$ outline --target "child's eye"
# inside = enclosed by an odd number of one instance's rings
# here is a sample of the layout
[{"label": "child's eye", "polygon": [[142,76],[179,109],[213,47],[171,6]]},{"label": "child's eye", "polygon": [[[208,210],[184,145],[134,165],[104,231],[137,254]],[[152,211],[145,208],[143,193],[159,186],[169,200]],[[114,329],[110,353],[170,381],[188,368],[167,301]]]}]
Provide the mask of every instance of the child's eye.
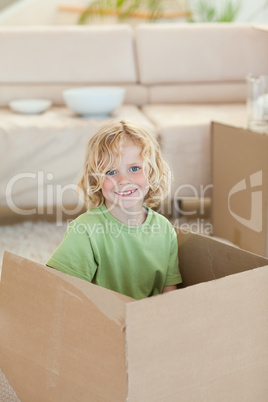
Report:
[{"label": "child's eye", "polygon": [[110,175],[111,176],[115,174],[117,172],[114,170],[108,170],[110,171],[106,172],[106,175]]},{"label": "child's eye", "polygon": [[136,172],[140,170],[140,167],[136,166],[134,166],[129,169],[133,172]]}]

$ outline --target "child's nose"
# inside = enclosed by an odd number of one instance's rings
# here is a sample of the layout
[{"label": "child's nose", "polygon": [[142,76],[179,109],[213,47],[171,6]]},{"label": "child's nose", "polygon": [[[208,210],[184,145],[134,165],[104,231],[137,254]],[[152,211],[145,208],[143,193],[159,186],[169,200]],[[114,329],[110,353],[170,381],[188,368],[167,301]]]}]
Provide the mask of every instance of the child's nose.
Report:
[{"label": "child's nose", "polygon": [[129,183],[130,181],[130,179],[128,175],[126,174],[120,174],[118,178],[118,179],[117,183],[122,185],[125,184]]}]

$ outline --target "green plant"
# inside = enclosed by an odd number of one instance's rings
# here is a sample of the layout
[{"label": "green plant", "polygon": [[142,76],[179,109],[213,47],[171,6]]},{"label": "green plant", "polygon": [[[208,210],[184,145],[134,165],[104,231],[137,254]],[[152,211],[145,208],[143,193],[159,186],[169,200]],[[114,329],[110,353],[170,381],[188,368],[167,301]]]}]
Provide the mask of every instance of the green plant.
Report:
[{"label": "green plant", "polygon": [[146,11],[147,19],[151,20],[155,20],[159,18],[163,15],[163,9],[162,5],[163,1],[159,0],[94,0],[86,9],[80,16],[78,23],[83,24],[87,23],[89,19],[96,15],[101,16],[110,15],[114,15],[118,16],[119,20],[123,20],[131,16],[143,16]]},{"label": "green plant", "polygon": [[235,20],[241,9],[241,2],[235,4],[230,0],[226,1],[219,12],[216,7],[212,5],[211,1],[204,0],[200,0],[192,7],[192,11],[193,17],[187,20],[190,22],[232,22]]},{"label": "green plant", "polygon": [[118,17],[119,21],[125,20],[127,18],[133,17],[142,18],[146,20],[153,21],[162,18],[171,18],[169,19],[185,18],[189,17],[191,14],[188,9],[188,0],[93,0],[85,10],[81,14],[78,23],[83,24],[87,23],[89,19],[95,16],[100,17],[107,15],[112,15]]}]

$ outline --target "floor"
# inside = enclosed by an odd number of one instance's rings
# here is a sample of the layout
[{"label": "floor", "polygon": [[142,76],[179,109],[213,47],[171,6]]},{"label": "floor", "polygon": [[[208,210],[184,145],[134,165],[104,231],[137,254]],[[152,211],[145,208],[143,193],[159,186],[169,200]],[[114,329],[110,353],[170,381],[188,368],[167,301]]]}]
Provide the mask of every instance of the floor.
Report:
[{"label": "floor", "polygon": [[66,221],[61,226],[53,222],[39,221],[27,221],[9,225],[0,225],[0,271],[1,269],[4,250],[11,252],[40,263],[45,264],[48,259],[61,241],[65,232],[67,225]]}]

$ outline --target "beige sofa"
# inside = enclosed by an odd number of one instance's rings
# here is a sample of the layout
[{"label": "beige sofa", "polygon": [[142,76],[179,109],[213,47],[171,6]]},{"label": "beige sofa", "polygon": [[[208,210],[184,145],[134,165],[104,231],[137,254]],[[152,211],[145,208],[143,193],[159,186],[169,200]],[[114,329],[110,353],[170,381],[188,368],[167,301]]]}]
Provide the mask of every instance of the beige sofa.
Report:
[{"label": "beige sofa", "polygon": [[[246,74],[268,74],[268,60],[267,55],[268,31],[249,25],[220,24],[142,24],[133,29],[127,25],[76,27],[32,27],[0,28],[1,61],[0,66],[0,154],[1,160],[0,183],[0,208],[6,208],[18,214],[49,213],[54,206],[77,205],[77,199],[74,189],[81,168],[87,141],[99,126],[109,119],[132,119],[149,127],[157,133],[165,156],[171,165],[175,178],[170,199],[210,195],[211,182],[210,159],[210,121],[216,121],[245,127],[247,123],[246,104]],[[75,115],[63,104],[62,91],[67,88],[92,85],[120,85],[126,88],[125,103],[107,119],[84,119]],[[53,107],[41,115],[28,116],[15,114],[8,107],[8,102],[14,99],[33,97],[46,98],[53,100]]]}]

